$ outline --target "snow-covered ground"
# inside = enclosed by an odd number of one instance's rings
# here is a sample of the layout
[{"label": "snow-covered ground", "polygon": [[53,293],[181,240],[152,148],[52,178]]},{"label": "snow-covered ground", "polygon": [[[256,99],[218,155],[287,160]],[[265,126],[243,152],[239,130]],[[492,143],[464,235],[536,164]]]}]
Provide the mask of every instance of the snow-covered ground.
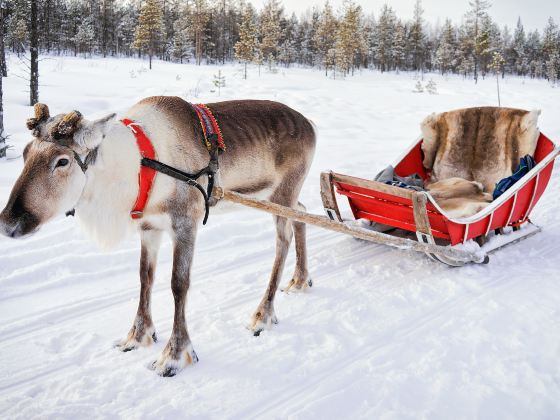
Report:
[{"label": "snow-covered ground", "polygon": [[[281,323],[255,338],[244,328],[265,290],[274,254],[274,230],[269,216],[246,209],[223,215],[211,215],[208,226],[199,231],[187,315],[190,334],[201,362],[172,378],[160,378],[146,367],[164,347],[171,330],[173,303],[170,287],[171,249],[169,240],[162,245],[153,298],[153,314],[160,341],[150,348],[122,354],[111,345],[126,334],[135,314],[139,290],[138,272],[139,240],[132,237],[111,252],[103,253],[84,237],[71,218],[59,218],[30,239],[13,241],[0,237],[0,411],[3,418],[240,418],[527,419],[560,418],[560,220],[560,175],[556,170],[546,193],[532,215],[544,232],[492,255],[490,264],[453,269],[431,262],[423,255],[367,243],[309,226],[308,231],[310,266],[314,286],[307,294],[277,294],[276,311]],[[432,75],[440,94],[412,93],[416,81],[411,74],[382,74],[366,71],[345,80],[326,79],[319,70],[281,69],[275,74],[251,69],[248,81],[242,80],[240,66],[221,67],[227,83],[219,98],[211,89],[216,68],[155,62],[152,72],[139,60],[93,59],[47,57],[42,61],[40,98],[56,113],[77,109],[90,118],[125,109],[144,96],[160,94],[178,95],[196,103],[235,98],[263,98],[281,101],[301,111],[318,125],[319,134],[316,157],[301,197],[309,210],[320,214],[319,173],[326,168],[368,178],[400,155],[418,135],[420,121],[430,112],[475,105],[496,105],[495,78],[475,83],[457,78]],[[502,105],[542,110],[540,129],[554,139],[560,139],[560,89],[551,88],[546,82],[508,78],[502,82]],[[16,157],[30,138],[24,124],[31,111],[22,65],[10,58],[10,77],[5,80],[5,122]],[[0,208],[6,203],[9,192],[22,166],[22,159],[0,162]],[[295,253],[291,251],[283,283],[291,276]]]}]

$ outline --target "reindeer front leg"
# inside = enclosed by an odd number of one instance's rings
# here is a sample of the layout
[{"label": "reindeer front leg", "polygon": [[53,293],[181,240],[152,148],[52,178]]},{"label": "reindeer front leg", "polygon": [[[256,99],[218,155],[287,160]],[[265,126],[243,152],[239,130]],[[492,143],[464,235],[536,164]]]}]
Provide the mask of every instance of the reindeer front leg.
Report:
[{"label": "reindeer front leg", "polygon": [[133,324],[126,338],[118,343],[117,346],[121,351],[126,352],[136,349],[143,346],[148,346],[157,340],[155,330],[151,316],[151,294],[158,253],[161,241],[162,231],[156,230],[141,230],[141,237],[140,278],[141,283],[140,294],[140,298],[137,313]]},{"label": "reindeer front leg", "polygon": [[198,357],[193,349],[188,333],[185,317],[185,310],[187,294],[190,282],[190,272],[193,255],[196,232],[196,222],[191,219],[184,219],[177,222],[174,227],[175,235],[171,285],[175,306],[173,329],[171,336],[159,359],[152,364],[152,368],[160,375],[166,377],[173,376],[181,369],[198,361]]}]

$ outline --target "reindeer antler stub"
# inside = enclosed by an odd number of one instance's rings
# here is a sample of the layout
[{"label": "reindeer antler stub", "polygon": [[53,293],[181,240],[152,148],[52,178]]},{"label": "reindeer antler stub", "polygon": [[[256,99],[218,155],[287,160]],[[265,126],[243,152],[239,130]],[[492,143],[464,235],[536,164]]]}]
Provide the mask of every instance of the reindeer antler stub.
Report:
[{"label": "reindeer antler stub", "polygon": [[48,105],[40,103],[36,103],[34,106],[34,112],[35,116],[33,118],[29,118],[26,123],[28,130],[34,130],[42,123],[48,120],[50,116]]},{"label": "reindeer antler stub", "polygon": [[79,124],[82,118],[82,114],[78,111],[72,111],[64,116],[51,130],[51,135],[56,139],[69,136],[71,135],[79,128]]}]

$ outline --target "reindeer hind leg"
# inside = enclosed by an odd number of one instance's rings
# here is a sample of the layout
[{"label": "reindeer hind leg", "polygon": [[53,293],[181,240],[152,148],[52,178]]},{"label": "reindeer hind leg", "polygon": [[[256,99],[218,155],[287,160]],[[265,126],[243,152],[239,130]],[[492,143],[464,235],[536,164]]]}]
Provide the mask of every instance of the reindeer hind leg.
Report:
[{"label": "reindeer hind leg", "polygon": [[[292,221],[295,242],[296,254],[296,264],[294,273],[287,287],[281,290],[287,292],[291,290],[294,291],[302,291],[312,286],[312,281],[308,273],[306,238],[306,224],[300,222]],[[297,210],[306,211],[305,206],[300,202],[297,203]]]}]

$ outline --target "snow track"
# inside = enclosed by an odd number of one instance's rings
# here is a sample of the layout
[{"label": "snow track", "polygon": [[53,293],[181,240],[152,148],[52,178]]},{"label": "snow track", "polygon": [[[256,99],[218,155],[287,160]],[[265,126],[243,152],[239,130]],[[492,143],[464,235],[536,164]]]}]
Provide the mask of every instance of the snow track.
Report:
[{"label": "snow track", "polygon": [[[306,293],[277,294],[275,309],[281,323],[255,338],[245,328],[264,291],[274,256],[274,229],[269,216],[245,209],[222,215],[211,214],[208,226],[200,229],[187,308],[189,333],[201,362],[172,378],[160,378],[147,368],[163,348],[172,330],[173,301],[170,289],[171,243],[166,239],[161,248],[152,301],[153,316],[159,341],[151,347],[123,354],[111,346],[130,329],[138,301],[139,239],[131,237],[110,253],[100,251],[84,237],[72,218],[59,218],[29,239],[16,241],[0,238],[0,408],[3,418],[322,418],[447,419],[556,418],[560,417],[560,271],[557,264],[560,247],[560,177],[555,170],[549,188],[531,218],[544,232],[492,255],[490,265],[472,265],[457,269],[435,264],[421,254],[401,251],[308,227],[310,270],[315,286]],[[414,76],[364,72],[346,80],[330,80],[313,70],[283,69],[277,74],[250,72],[248,81],[241,80],[238,67],[223,67],[227,85],[221,99],[249,97],[279,100],[305,113],[319,129],[317,156],[300,198],[311,212],[321,213],[318,176],[325,168],[369,178],[398,157],[418,135],[419,123],[426,114],[464,106],[494,104],[494,80],[481,81],[475,90],[473,82],[433,75],[441,95],[413,94]],[[219,100],[210,90],[215,68],[155,62],[153,72],[137,71],[146,64],[133,60],[50,58],[42,63],[41,99],[56,113],[76,108],[92,118],[112,110],[122,110],[144,96],[163,93],[180,95],[198,103]],[[560,140],[560,92],[544,82],[511,78],[502,83],[502,97],[507,106],[542,109],[541,130],[554,140]],[[17,156],[29,138],[23,123],[30,113],[23,79],[5,78],[6,124]],[[0,163],[0,207],[4,204],[22,165],[21,159]],[[282,285],[291,278],[295,257],[291,250]],[[202,97],[188,97],[198,83]],[[19,73],[17,60],[10,61],[10,72]]]}]

